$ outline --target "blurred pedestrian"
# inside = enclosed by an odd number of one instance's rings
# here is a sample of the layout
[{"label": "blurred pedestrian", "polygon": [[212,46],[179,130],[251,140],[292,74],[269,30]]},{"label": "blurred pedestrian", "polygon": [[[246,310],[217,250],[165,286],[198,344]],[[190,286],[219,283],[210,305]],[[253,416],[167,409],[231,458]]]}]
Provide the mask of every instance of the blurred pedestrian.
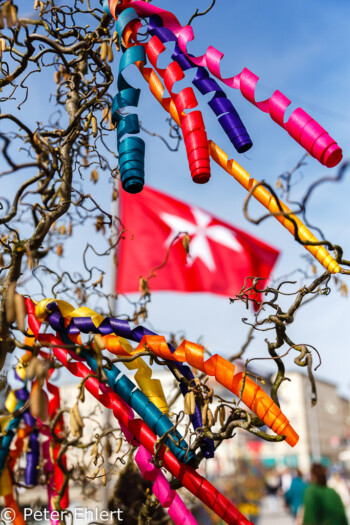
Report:
[{"label": "blurred pedestrian", "polygon": [[296,518],[299,510],[303,503],[304,499],[304,494],[307,487],[306,483],[303,479],[301,471],[299,469],[295,469],[291,484],[289,490],[285,492],[284,496],[286,503],[292,514],[294,518]]},{"label": "blurred pedestrian", "polygon": [[342,500],[344,507],[347,508],[350,506],[350,496],[347,484],[343,477],[341,476],[339,472],[334,472],[330,478],[328,482],[328,486],[332,488],[338,493]]},{"label": "blurred pedestrian", "polygon": [[279,504],[278,506],[279,501],[277,495],[282,485],[281,478],[279,474],[276,469],[270,469],[267,473],[265,477],[265,483],[267,494],[267,499],[269,511],[276,514],[279,510]]},{"label": "blurred pedestrian", "polygon": [[349,520],[350,512],[350,495],[348,486],[346,480],[341,476],[340,472],[335,471],[332,475],[328,481],[328,486],[334,489],[340,496],[344,506],[346,514]]},{"label": "blurred pedestrian", "polygon": [[282,486],[281,487],[282,493],[283,495],[290,489],[293,478],[292,472],[290,468],[288,468],[288,467],[284,469],[281,474],[281,482]]},{"label": "blurred pedestrian", "polygon": [[348,525],[348,523],[342,501],[340,497],[335,490],[327,486],[326,469],[320,464],[316,463],[311,466],[311,484],[306,488],[304,496],[304,508],[303,525]]}]

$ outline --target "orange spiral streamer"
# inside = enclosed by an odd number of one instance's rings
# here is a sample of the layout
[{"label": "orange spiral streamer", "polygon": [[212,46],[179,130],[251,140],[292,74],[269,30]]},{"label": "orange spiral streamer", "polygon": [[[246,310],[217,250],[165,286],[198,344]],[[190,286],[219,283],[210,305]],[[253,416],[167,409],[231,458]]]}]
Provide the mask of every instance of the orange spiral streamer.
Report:
[{"label": "orange spiral streamer", "polygon": [[[217,354],[204,361],[204,347],[185,340],[172,354],[163,336],[150,336],[146,335],[141,340],[139,344],[132,354],[135,354],[146,349],[153,352],[159,357],[168,360],[180,362],[186,362],[191,366],[205,373],[210,376],[214,376],[218,382],[237,396],[270,428],[279,435],[285,435],[287,444],[295,446],[298,441],[299,437],[290,424],[289,421],[279,408],[263,389],[242,373],[234,374],[235,366],[224,358]],[[117,355],[130,355],[122,348],[117,335],[105,335],[104,339],[107,349]]]}]

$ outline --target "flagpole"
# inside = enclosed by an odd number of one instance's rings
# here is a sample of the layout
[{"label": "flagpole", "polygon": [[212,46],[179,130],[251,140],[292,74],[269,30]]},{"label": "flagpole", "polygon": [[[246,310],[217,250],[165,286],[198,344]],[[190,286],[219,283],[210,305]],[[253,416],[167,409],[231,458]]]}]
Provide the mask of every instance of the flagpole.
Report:
[{"label": "flagpole", "polygon": [[[118,234],[116,224],[116,218],[119,217],[120,205],[119,198],[120,200],[120,187],[118,188],[116,182],[113,187],[112,196],[115,188],[119,190],[115,201],[112,197],[111,207],[112,223],[111,234],[112,246],[109,261],[109,277],[108,282],[109,286],[108,303],[110,314],[113,318],[117,316],[117,297],[116,293],[117,275],[117,267],[115,263],[115,258],[117,249],[115,244],[117,239]],[[109,496],[108,482],[103,490],[103,502],[104,510],[108,510]],[[110,426],[110,412],[107,408],[105,415],[105,425],[107,431]],[[107,467],[109,463],[108,458],[105,453],[104,458]]]},{"label": "flagpole", "polygon": [[[117,298],[116,294],[117,274],[117,267],[115,264],[115,258],[117,250],[116,246],[113,246],[111,250],[109,262],[109,289],[108,304],[111,315],[114,317],[117,315]],[[119,189],[117,198],[111,202],[111,206],[112,224],[111,233],[112,245],[115,245],[117,238],[117,229],[115,221],[116,218],[119,217],[120,205],[120,189]]]}]

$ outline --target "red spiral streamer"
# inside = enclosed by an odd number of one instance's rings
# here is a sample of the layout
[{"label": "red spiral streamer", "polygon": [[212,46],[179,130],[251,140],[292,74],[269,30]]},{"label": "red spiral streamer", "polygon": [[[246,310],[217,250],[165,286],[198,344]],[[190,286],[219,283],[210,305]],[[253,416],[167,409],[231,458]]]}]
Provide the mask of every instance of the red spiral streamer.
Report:
[{"label": "red spiral streamer", "polygon": [[[253,525],[238,510],[235,506],[222,495],[217,489],[190,466],[181,462],[170,452],[168,448],[162,444],[158,456],[167,470],[181,482],[183,486],[212,510],[229,525]],[[154,455],[154,448],[158,441],[157,437],[141,419],[130,419],[130,409],[114,391],[106,385],[99,382],[96,377],[89,377],[85,382],[85,386],[90,393],[107,408],[111,409],[121,425],[128,429],[135,437],[150,453]],[[43,346],[50,345],[54,355],[73,375],[84,378],[92,372],[82,361],[70,361],[71,357],[79,358],[74,353],[62,347],[63,343],[60,337],[49,334],[40,334],[41,321],[35,317],[35,304],[27,297],[25,301],[28,317],[28,323],[37,340]],[[47,357],[46,352],[41,352],[42,356]]]}]

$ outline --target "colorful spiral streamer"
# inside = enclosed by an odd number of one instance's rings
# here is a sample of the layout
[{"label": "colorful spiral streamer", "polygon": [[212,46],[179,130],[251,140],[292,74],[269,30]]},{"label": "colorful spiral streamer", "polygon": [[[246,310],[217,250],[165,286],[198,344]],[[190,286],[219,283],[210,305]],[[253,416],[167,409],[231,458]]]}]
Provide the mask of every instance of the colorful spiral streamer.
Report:
[{"label": "colorful spiral streamer", "polygon": [[113,100],[111,116],[113,123],[117,125],[117,141],[119,157],[119,167],[122,185],[124,190],[130,193],[137,193],[142,190],[144,183],[144,170],[145,142],[139,137],[125,137],[125,135],[136,134],[140,132],[139,120],[137,114],[132,114],[122,115],[119,110],[130,106],[137,107],[139,101],[140,89],[133,88],[125,79],[122,72],[130,65],[136,62],[146,63],[145,52],[143,46],[136,46],[126,50],[122,56],[119,64],[118,85],[119,91]]},{"label": "colorful spiral streamer", "polygon": [[274,121],[284,129],[307,151],[322,164],[328,167],[334,167],[342,160],[342,150],[335,141],[316,121],[301,108],[295,109],[285,123],[285,117],[286,111],[291,102],[288,98],[279,91],[275,91],[273,95],[267,100],[258,102],[255,97],[255,92],[259,77],[246,68],[238,75],[225,79],[220,74],[220,64],[224,54],[210,45],[205,54],[199,57],[195,57],[187,52],[187,46],[194,38],[193,30],[191,26],[182,27],[173,13],[162,9],[154,5],[137,0],[109,0],[109,8],[113,17],[117,18],[120,12],[129,7],[133,7],[139,16],[148,17],[155,15],[160,17],[164,26],[171,30],[177,37],[181,52],[186,55],[195,66],[207,67],[210,73],[230,87],[239,90],[246,99],[262,111],[268,113]]},{"label": "colorful spiral streamer", "polygon": [[162,43],[175,42],[175,48],[172,57],[179,65],[184,72],[194,67],[196,67],[197,71],[192,82],[202,95],[208,94],[214,92],[212,99],[207,103],[218,118],[219,123],[233,145],[239,153],[243,153],[249,150],[253,145],[249,135],[241,119],[232,103],[214,79],[210,76],[205,68],[196,66],[181,51],[178,44],[176,35],[169,29],[162,26],[162,20],[157,16],[151,16],[149,23],[148,30],[151,35],[156,35]]},{"label": "colorful spiral streamer", "polygon": [[[142,327],[131,330],[129,322],[114,318],[105,318],[85,307],[76,309],[64,301],[46,299],[38,303],[35,311],[38,318],[47,320],[51,327],[63,334],[75,334],[79,331],[86,333],[99,333],[105,336],[104,340],[108,350],[119,355],[128,355],[121,346],[118,338],[114,336],[108,337],[108,334],[115,334],[127,339],[139,341],[139,345],[133,353],[146,349],[152,350],[155,354],[164,359],[182,363],[185,362],[197,369],[216,378],[218,382],[240,398],[270,428],[279,435],[285,435],[288,444],[294,447],[299,438],[287,419],[280,409],[262,389],[248,377],[244,377],[242,373],[234,374],[235,366],[217,354],[204,362],[204,347],[185,340],[176,350],[166,342],[164,337],[153,334],[145,334],[146,330]],[[144,335],[139,339],[140,332]],[[89,361],[89,365],[93,367]]]},{"label": "colorful spiral streamer", "polygon": [[[165,468],[182,483],[182,485],[230,525],[249,525],[250,523],[237,509],[237,508],[220,493],[205,479],[187,464],[180,462],[168,448],[162,445],[158,455]],[[145,422],[139,419],[133,419],[133,414],[129,406],[108,386],[98,381],[95,377],[88,377],[85,382],[86,389],[106,407],[112,409],[121,426],[129,431],[132,438],[137,440],[149,453],[153,454],[158,440],[155,435]],[[51,336],[52,350],[55,357],[75,376],[86,378],[91,372],[82,361],[71,361],[70,357],[79,358],[76,354],[61,347],[63,341],[58,337]],[[47,334],[40,334],[41,320],[36,317],[34,303],[27,297],[25,301],[28,317],[28,322],[30,327],[39,343],[45,345],[48,341]],[[41,356],[45,357],[45,353],[41,352]]]},{"label": "colorful spiral streamer", "polygon": [[[64,316],[69,316],[74,309],[70,304],[63,301],[58,301],[51,299],[47,299],[38,303],[36,311],[40,319],[45,319],[51,311],[51,315],[47,318],[56,330],[61,333],[77,334],[81,331],[85,333],[100,333],[99,331],[103,322],[104,318],[86,307],[79,309],[79,319],[77,318],[71,323],[69,332],[67,331],[61,311],[64,312]],[[129,339],[139,342],[144,335],[157,335],[151,331],[143,327],[138,327],[133,330],[130,329],[130,324],[126,321],[120,321],[123,325],[126,334],[125,339]],[[201,408],[196,401],[195,413],[190,417],[194,428],[197,431],[203,427]],[[212,440],[205,438],[201,448],[203,453],[206,458],[210,458],[214,456],[214,445]],[[174,363],[182,375],[189,381],[194,380],[194,375],[189,367],[180,363]],[[188,393],[188,386],[180,381],[179,386],[184,397]],[[173,367],[169,367],[175,378],[178,379],[172,368]],[[95,324],[100,325],[99,329],[96,328]],[[113,320],[118,322],[120,320]]]},{"label": "colorful spiral streamer", "polygon": [[[160,437],[166,435],[165,442],[174,453],[178,457],[183,461],[189,461],[193,456],[192,452],[187,453],[188,446],[177,431],[173,431],[173,425],[167,416],[160,411],[140,390],[136,388],[129,378],[122,374],[114,364],[110,369],[104,368],[108,383],[113,390],[142,417],[152,430]],[[94,357],[86,351],[82,350],[79,355],[85,359],[94,371],[98,370],[98,365]],[[43,344],[57,344],[58,339],[50,334],[40,334],[40,342]],[[26,302],[28,311],[33,303]],[[73,356],[76,357],[73,351]]]},{"label": "colorful spiral streamer", "polygon": [[[194,182],[202,184],[207,182],[210,177],[210,167],[209,154],[207,146],[207,137],[202,113],[198,110],[185,114],[185,110],[192,109],[196,107],[198,103],[192,88],[184,88],[178,95],[172,91],[174,83],[184,78],[184,74],[178,63],[174,61],[164,70],[157,70],[163,73],[165,83],[171,98],[174,102],[180,117],[180,124],[182,131],[186,148],[191,174]],[[116,29],[122,38],[125,28],[133,21],[135,22],[133,27],[136,32],[141,28],[141,24],[134,9],[125,9],[118,18],[116,24]],[[157,69],[157,59],[159,54],[163,52],[165,48],[157,36],[153,36],[146,44],[137,43],[136,48],[143,46],[152,65]]]},{"label": "colorful spiral streamer", "polygon": [[[340,270],[340,266],[324,247],[296,215],[280,200],[281,210],[274,196],[262,185],[257,186],[257,181],[243,168],[235,161],[229,158],[227,154],[213,141],[209,139],[208,144],[210,155],[215,162],[245,188],[248,192],[252,191],[252,196],[268,210],[294,237],[297,232],[304,245],[305,249],[309,251],[326,269],[332,273],[338,273]],[[154,71],[147,68],[138,67],[145,80],[149,83],[150,91],[162,106],[171,116],[177,124],[181,123],[174,102],[169,98],[163,97],[165,89],[160,80]],[[124,38],[126,46],[132,45],[130,41],[133,32],[130,28],[126,28]]]}]

